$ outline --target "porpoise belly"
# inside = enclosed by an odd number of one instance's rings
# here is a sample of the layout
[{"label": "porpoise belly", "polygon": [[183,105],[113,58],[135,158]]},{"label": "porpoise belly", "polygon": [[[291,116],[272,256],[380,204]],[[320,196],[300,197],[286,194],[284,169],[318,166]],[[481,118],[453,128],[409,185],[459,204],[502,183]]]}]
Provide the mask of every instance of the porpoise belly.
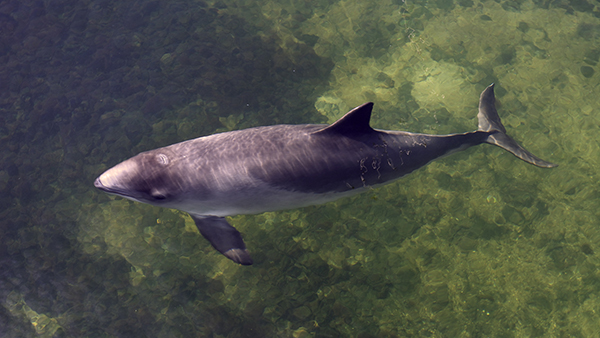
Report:
[{"label": "porpoise belly", "polygon": [[212,194],[211,198],[207,200],[201,200],[189,199],[175,208],[196,215],[209,215],[222,217],[243,214],[256,214],[273,211],[292,209],[330,202],[341,198],[355,195],[366,191],[369,187],[360,187],[340,192],[336,191],[316,193],[289,190],[271,186],[265,183],[259,185],[255,185],[252,189],[239,189],[238,191],[218,192]]}]

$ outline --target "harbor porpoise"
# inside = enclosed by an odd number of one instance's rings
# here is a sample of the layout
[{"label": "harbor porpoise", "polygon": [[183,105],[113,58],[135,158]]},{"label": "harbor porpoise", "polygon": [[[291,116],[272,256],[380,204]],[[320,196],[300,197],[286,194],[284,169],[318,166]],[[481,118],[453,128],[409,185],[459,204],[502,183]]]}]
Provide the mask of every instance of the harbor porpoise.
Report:
[{"label": "harbor porpoise", "polygon": [[222,254],[239,264],[250,265],[252,261],[241,235],[224,217],[239,214],[253,214],[320,204],[363,192],[369,188],[387,184],[412,172],[439,157],[483,143],[499,146],[528,163],[545,168],[557,166],[533,155],[508,136],[495,108],[494,84],[482,91],[479,103],[478,130],[461,134],[433,135],[374,129],[369,125],[373,103],[366,103],[353,109],[331,125],[310,124],[265,126],[215,134],[140,153],[106,171],[95,180],[94,185],[105,192],[152,205],[181,210],[190,214],[202,235]]}]

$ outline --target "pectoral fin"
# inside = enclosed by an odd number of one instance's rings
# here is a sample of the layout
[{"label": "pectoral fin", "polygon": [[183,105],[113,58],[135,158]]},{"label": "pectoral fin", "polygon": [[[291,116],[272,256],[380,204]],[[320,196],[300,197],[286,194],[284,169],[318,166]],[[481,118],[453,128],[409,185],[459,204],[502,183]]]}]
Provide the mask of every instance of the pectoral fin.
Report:
[{"label": "pectoral fin", "polygon": [[210,216],[204,216],[190,215],[195,222],[200,232],[211,244],[215,249],[233,261],[243,265],[251,265],[253,262],[247,250],[241,234],[222,217]]}]

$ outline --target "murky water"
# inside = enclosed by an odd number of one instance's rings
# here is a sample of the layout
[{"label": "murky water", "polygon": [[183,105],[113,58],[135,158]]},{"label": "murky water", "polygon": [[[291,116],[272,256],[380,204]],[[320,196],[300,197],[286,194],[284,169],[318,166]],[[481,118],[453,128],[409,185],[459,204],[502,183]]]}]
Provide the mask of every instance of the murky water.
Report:
[{"label": "murky water", "polygon": [[[142,1],[9,0],[0,3],[0,325],[1,337],[504,337],[594,337],[600,333],[600,192],[599,105],[600,14],[597,3],[582,1],[338,1]],[[377,128],[441,134],[475,130],[479,92],[494,81],[500,115],[509,133],[534,154],[561,166],[545,170],[527,164],[496,147],[484,145],[441,159],[393,184],[326,205],[274,213],[229,218],[243,235],[256,263],[250,267],[238,266],[214,251],[185,214],[112,197],[94,189],[92,180],[107,168],[142,151],[217,132],[281,123],[331,123],[351,108],[367,101],[375,102],[372,125]]]}]

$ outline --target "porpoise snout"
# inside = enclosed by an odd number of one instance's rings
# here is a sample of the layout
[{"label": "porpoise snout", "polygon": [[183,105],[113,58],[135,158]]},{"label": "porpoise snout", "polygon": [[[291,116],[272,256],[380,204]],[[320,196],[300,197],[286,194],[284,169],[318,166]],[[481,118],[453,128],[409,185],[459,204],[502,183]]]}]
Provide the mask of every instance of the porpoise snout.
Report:
[{"label": "porpoise snout", "polygon": [[99,189],[104,190],[105,187],[104,187],[103,183],[102,185],[101,177],[100,175],[99,177],[95,179],[94,184],[95,187]]}]

